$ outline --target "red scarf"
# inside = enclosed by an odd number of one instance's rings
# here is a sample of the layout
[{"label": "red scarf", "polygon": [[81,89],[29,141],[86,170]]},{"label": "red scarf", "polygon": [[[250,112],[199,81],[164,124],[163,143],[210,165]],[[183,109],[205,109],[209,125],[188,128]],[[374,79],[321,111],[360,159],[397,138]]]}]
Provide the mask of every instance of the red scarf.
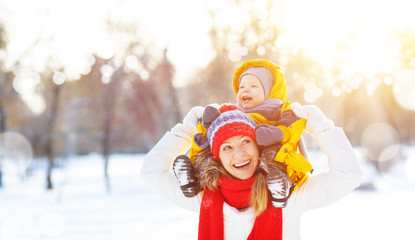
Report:
[{"label": "red scarf", "polygon": [[[200,211],[198,240],[220,240],[224,239],[223,206],[224,201],[231,206],[240,209],[249,206],[251,194],[252,186],[255,180],[256,176],[251,178],[246,180],[236,180],[225,177],[221,177],[220,182],[220,190],[211,191],[206,188],[203,195]],[[261,215],[257,216],[252,230],[247,240],[259,240],[263,239],[274,240],[282,240],[282,209],[273,207],[270,200],[269,200],[267,208]]]}]

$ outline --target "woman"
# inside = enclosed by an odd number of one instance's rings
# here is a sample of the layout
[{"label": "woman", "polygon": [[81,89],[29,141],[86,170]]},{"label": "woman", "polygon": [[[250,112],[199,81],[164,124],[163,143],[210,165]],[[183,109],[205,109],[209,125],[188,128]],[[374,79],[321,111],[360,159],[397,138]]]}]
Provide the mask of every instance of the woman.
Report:
[{"label": "woman", "polygon": [[184,119],[182,124],[178,124],[165,134],[162,138],[146,156],[140,172],[150,187],[158,191],[167,198],[179,205],[187,209],[200,212],[199,227],[199,239],[300,239],[300,217],[303,212],[310,209],[325,206],[339,199],[358,186],[360,182],[361,172],[356,156],[342,129],[334,126],[316,106],[301,106],[297,104],[293,104],[292,108],[296,116],[307,120],[306,129],[314,136],[322,151],[327,155],[329,163],[329,172],[310,176],[290,197],[285,208],[273,208],[260,194],[254,195],[247,203],[246,190],[252,191],[254,183],[257,179],[260,151],[255,143],[254,129],[242,115],[237,112],[234,117],[228,117],[238,123],[239,127],[235,128],[228,125],[229,121],[219,117],[223,123],[217,125],[212,123],[208,130],[211,134],[209,141],[212,153],[229,175],[225,178],[221,178],[219,189],[206,189],[193,198],[187,198],[183,195],[178,181],[171,169],[175,157],[187,151],[191,144],[193,137],[197,132],[196,126],[203,113],[204,108],[200,107],[193,108]]}]

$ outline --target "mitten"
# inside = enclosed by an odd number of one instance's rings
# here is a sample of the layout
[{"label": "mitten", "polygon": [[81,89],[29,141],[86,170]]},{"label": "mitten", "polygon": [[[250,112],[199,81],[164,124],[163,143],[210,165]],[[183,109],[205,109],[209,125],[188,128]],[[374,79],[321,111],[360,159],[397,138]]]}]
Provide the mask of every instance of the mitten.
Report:
[{"label": "mitten", "polygon": [[171,130],[172,133],[180,137],[182,137],[191,141],[193,140],[193,136],[198,132],[197,127],[198,122],[202,117],[204,110],[204,108],[200,106],[196,106],[198,107],[193,107],[184,118],[183,123],[176,124]]},{"label": "mitten", "polygon": [[256,142],[260,145],[265,146],[269,146],[280,142],[284,137],[283,131],[278,127],[264,124],[260,124],[256,126],[255,133]]},{"label": "mitten", "polygon": [[194,136],[194,140],[193,140],[196,145],[200,148],[206,148],[209,144],[209,142],[206,136],[203,135],[203,133],[198,133]]},{"label": "mitten", "polygon": [[306,119],[307,121],[305,129],[315,136],[329,129],[334,127],[334,123],[329,119],[327,119],[320,109],[317,106],[313,105],[308,105],[302,106],[298,103],[293,103],[292,105],[292,109],[296,116],[300,118]]},{"label": "mitten", "polygon": [[212,123],[221,113],[216,107],[212,106],[207,106],[204,110],[202,120],[202,124],[207,130],[209,127]]},{"label": "mitten", "polygon": [[195,173],[195,170],[189,159],[186,155],[181,155],[177,157],[173,163],[173,169],[172,169],[178,180],[181,189],[183,194],[187,197],[190,198],[196,196],[200,191],[200,186],[198,182],[198,180]]}]

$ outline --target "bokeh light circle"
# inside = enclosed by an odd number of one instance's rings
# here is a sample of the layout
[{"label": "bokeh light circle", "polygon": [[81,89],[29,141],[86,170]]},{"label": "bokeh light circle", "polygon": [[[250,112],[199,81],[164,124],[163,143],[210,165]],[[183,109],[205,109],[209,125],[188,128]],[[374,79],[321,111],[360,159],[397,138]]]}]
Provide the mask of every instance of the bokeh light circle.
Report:
[{"label": "bokeh light circle", "polygon": [[27,139],[22,135],[18,133],[14,132],[6,132],[1,134],[0,135],[0,159],[9,161],[13,163],[17,170],[19,174],[24,174],[26,170],[29,166],[33,157],[33,153],[31,145]]},{"label": "bokeh light circle", "polygon": [[386,123],[378,122],[379,123],[374,123],[365,128],[361,136],[361,145],[365,154],[370,160],[375,161],[387,161],[392,159],[399,153],[400,139],[398,134],[396,130],[390,125]]},{"label": "bokeh light circle", "polygon": [[397,101],[400,105],[406,109],[413,111],[415,111],[415,70],[406,70],[399,72],[396,76],[395,81],[393,89],[394,96]]},{"label": "bokeh light circle", "polygon": [[400,148],[400,144],[393,144],[387,147],[382,151],[381,152],[378,159],[379,162],[385,162],[393,159],[399,154]]}]

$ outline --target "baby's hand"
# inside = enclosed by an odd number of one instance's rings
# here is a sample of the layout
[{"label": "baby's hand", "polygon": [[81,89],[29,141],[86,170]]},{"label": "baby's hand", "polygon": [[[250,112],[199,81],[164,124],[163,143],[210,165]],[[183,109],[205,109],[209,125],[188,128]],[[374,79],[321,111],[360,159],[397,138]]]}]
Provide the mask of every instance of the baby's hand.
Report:
[{"label": "baby's hand", "polygon": [[283,131],[278,127],[270,125],[262,124],[260,124],[256,126],[255,134],[256,140],[259,145],[265,146],[269,146],[280,142],[284,137]]}]

